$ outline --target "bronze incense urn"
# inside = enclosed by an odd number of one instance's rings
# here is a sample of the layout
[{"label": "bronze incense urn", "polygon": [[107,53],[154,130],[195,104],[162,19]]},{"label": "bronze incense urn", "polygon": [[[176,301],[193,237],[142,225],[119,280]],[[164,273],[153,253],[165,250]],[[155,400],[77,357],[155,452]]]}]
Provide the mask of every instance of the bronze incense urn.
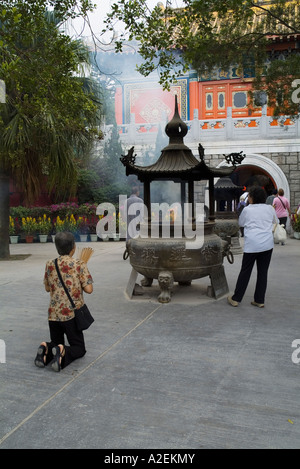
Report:
[{"label": "bronze incense urn", "polygon": [[[133,272],[141,274],[145,277],[141,282],[144,287],[151,287],[153,279],[157,279],[160,287],[159,302],[166,303],[170,301],[173,283],[177,282],[183,285],[190,285],[193,280],[204,277],[209,276],[211,281],[210,291],[213,297],[218,298],[229,292],[223,262],[225,256],[232,264],[233,258],[228,241],[221,238],[215,230],[214,195],[214,178],[221,178],[229,175],[235,170],[237,162],[241,160],[241,154],[234,154],[228,155],[232,164],[221,168],[211,168],[206,165],[204,159],[204,149],[200,143],[198,148],[199,160],[193,155],[191,150],[184,144],[183,138],[188,132],[187,126],[181,119],[178,111],[177,98],[175,95],[175,110],[173,118],[166,126],[165,131],[169,138],[169,144],[163,149],[159,158],[153,165],[143,167],[135,164],[134,148],[130,149],[127,155],[121,157],[121,161],[125,167],[127,176],[134,174],[144,186],[144,192],[145,216],[138,236],[127,240],[124,259],[129,258]],[[162,218],[153,221],[153,211],[151,205],[151,183],[155,181],[172,181],[179,184],[181,216],[178,222],[171,219],[166,221]],[[194,198],[194,181],[209,180],[209,215],[206,221],[198,213]]]}]

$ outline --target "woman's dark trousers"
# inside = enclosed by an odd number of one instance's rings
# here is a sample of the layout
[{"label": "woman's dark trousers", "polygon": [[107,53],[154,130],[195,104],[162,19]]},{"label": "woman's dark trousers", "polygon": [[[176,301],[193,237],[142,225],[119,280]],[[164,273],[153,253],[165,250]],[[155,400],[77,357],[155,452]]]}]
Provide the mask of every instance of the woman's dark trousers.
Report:
[{"label": "woman's dark trousers", "polygon": [[285,229],[286,229],[287,217],[281,217],[283,218],[279,218],[279,223],[280,225],[283,224]]},{"label": "woman's dark trousers", "polygon": [[241,302],[246,291],[248,285],[255,261],[257,265],[257,278],[254,296],[254,301],[261,304],[264,304],[265,298],[265,294],[267,286],[267,281],[268,271],[272,255],[273,249],[257,253],[244,253],[242,263],[241,270],[237,282],[234,294],[231,298],[237,302]]},{"label": "woman's dark trousers", "polygon": [[65,346],[65,354],[62,360],[61,366],[64,368],[68,365],[74,360],[82,357],[86,352],[84,339],[83,332],[78,330],[76,326],[75,319],[73,319],[66,321],[49,321],[50,337],[51,342],[47,343],[48,351],[46,363],[47,364],[51,361],[53,357],[52,352],[52,347],[60,344],[65,345],[65,335],[66,335],[69,345]]}]

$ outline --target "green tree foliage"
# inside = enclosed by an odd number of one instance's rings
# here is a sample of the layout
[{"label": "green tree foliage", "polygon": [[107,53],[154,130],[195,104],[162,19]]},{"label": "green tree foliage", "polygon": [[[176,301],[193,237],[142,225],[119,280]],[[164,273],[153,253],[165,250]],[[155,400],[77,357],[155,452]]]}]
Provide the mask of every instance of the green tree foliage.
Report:
[{"label": "green tree foliage", "polygon": [[[294,106],[290,99],[290,95],[293,90],[291,84],[295,78],[299,78],[300,66],[300,56],[297,49],[286,55],[276,74],[277,60],[266,50],[272,36],[293,36],[300,33],[300,0],[288,2],[281,0],[266,1],[258,0],[184,0],[184,9],[163,8],[158,5],[152,10],[148,9],[146,0],[129,1],[121,0],[113,4],[107,19],[107,27],[113,30],[115,20],[121,20],[126,24],[125,33],[117,40],[117,50],[121,50],[123,41],[137,39],[140,44],[139,52],[144,59],[143,64],[137,69],[146,76],[157,68],[160,74],[160,83],[166,88],[180,75],[184,73],[191,67],[201,74],[213,71],[215,67],[227,69],[229,65],[235,64],[241,77],[245,76],[251,67],[257,74],[256,89],[266,89],[272,99],[274,83],[278,80],[283,98],[280,103],[276,101],[276,112],[285,112],[288,99],[290,107],[288,111],[292,113],[298,110],[298,105]],[[166,4],[172,6],[172,1]]]},{"label": "green tree foliage", "polygon": [[[8,214],[7,178],[12,175],[25,191],[27,202],[31,202],[39,195],[42,185],[47,181],[49,191],[54,190],[58,194],[75,192],[79,170],[95,139],[100,116],[99,105],[93,83],[80,74],[82,62],[86,62],[88,55],[81,42],[71,40],[63,31],[61,27],[65,20],[76,15],[83,15],[92,7],[89,1],[65,0],[61,1],[25,0],[0,1],[0,79],[4,80],[6,85],[6,104],[0,104],[0,189],[3,202],[0,208],[0,234],[2,250],[2,256],[7,257],[8,249],[8,238],[6,226]],[[53,9],[50,13],[48,7]]]}]

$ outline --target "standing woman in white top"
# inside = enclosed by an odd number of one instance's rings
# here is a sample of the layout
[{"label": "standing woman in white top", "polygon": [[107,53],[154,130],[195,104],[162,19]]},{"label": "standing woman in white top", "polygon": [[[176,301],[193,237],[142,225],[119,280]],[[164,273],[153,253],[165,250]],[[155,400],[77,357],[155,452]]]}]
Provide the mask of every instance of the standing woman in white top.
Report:
[{"label": "standing woman in white top", "polygon": [[233,296],[228,298],[228,302],[233,306],[237,306],[242,300],[248,285],[255,261],[257,265],[257,278],[254,299],[251,304],[258,307],[264,307],[265,295],[267,284],[267,276],[274,245],[273,228],[273,223],[278,223],[278,219],[273,207],[265,203],[267,195],[263,188],[254,186],[250,189],[248,197],[249,204],[242,212],[239,219],[239,225],[244,228],[244,251],[241,269]]}]

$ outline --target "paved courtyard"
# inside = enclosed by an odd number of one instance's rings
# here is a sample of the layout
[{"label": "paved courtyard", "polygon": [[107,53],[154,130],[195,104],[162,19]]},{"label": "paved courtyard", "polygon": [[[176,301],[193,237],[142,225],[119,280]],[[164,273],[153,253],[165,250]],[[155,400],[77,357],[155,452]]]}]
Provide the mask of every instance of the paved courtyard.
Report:
[{"label": "paved courtyard", "polygon": [[[94,293],[85,298],[95,318],[95,324],[85,333],[87,354],[59,373],[35,367],[33,362],[39,341],[48,340],[47,309],[49,295],[44,291],[42,283],[46,259],[56,257],[55,244],[11,245],[11,254],[16,255],[16,260],[0,261],[0,332],[1,346],[6,345],[6,361],[0,364],[0,449],[43,448],[155,449],[248,448],[300,448],[300,365],[296,361],[300,354],[300,240],[289,239],[286,246],[275,245],[270,271],[265,310],[251,306],[254,284],[252,279],[243,302],[238,308],[229,307],[225,297],[215,300],[205,295],[210,278],[197,280],[189,287],[175,287],[171,303],[162,306],[157,300],[158,289],[157,281],[150,290],[144,288],[144,295],[128,299],[124,293],[131,271],[129,260],[122,259],[124,242],[89,243],[95,250],[88,267],[94,279]],[[242,258],[239,254],[231,266],[225,258],[224,265],[230,291],[234,288]],[[299,353],[291,344],[299,338]],[[22,254],[31,254],[23,260],[17,257]]]}]

